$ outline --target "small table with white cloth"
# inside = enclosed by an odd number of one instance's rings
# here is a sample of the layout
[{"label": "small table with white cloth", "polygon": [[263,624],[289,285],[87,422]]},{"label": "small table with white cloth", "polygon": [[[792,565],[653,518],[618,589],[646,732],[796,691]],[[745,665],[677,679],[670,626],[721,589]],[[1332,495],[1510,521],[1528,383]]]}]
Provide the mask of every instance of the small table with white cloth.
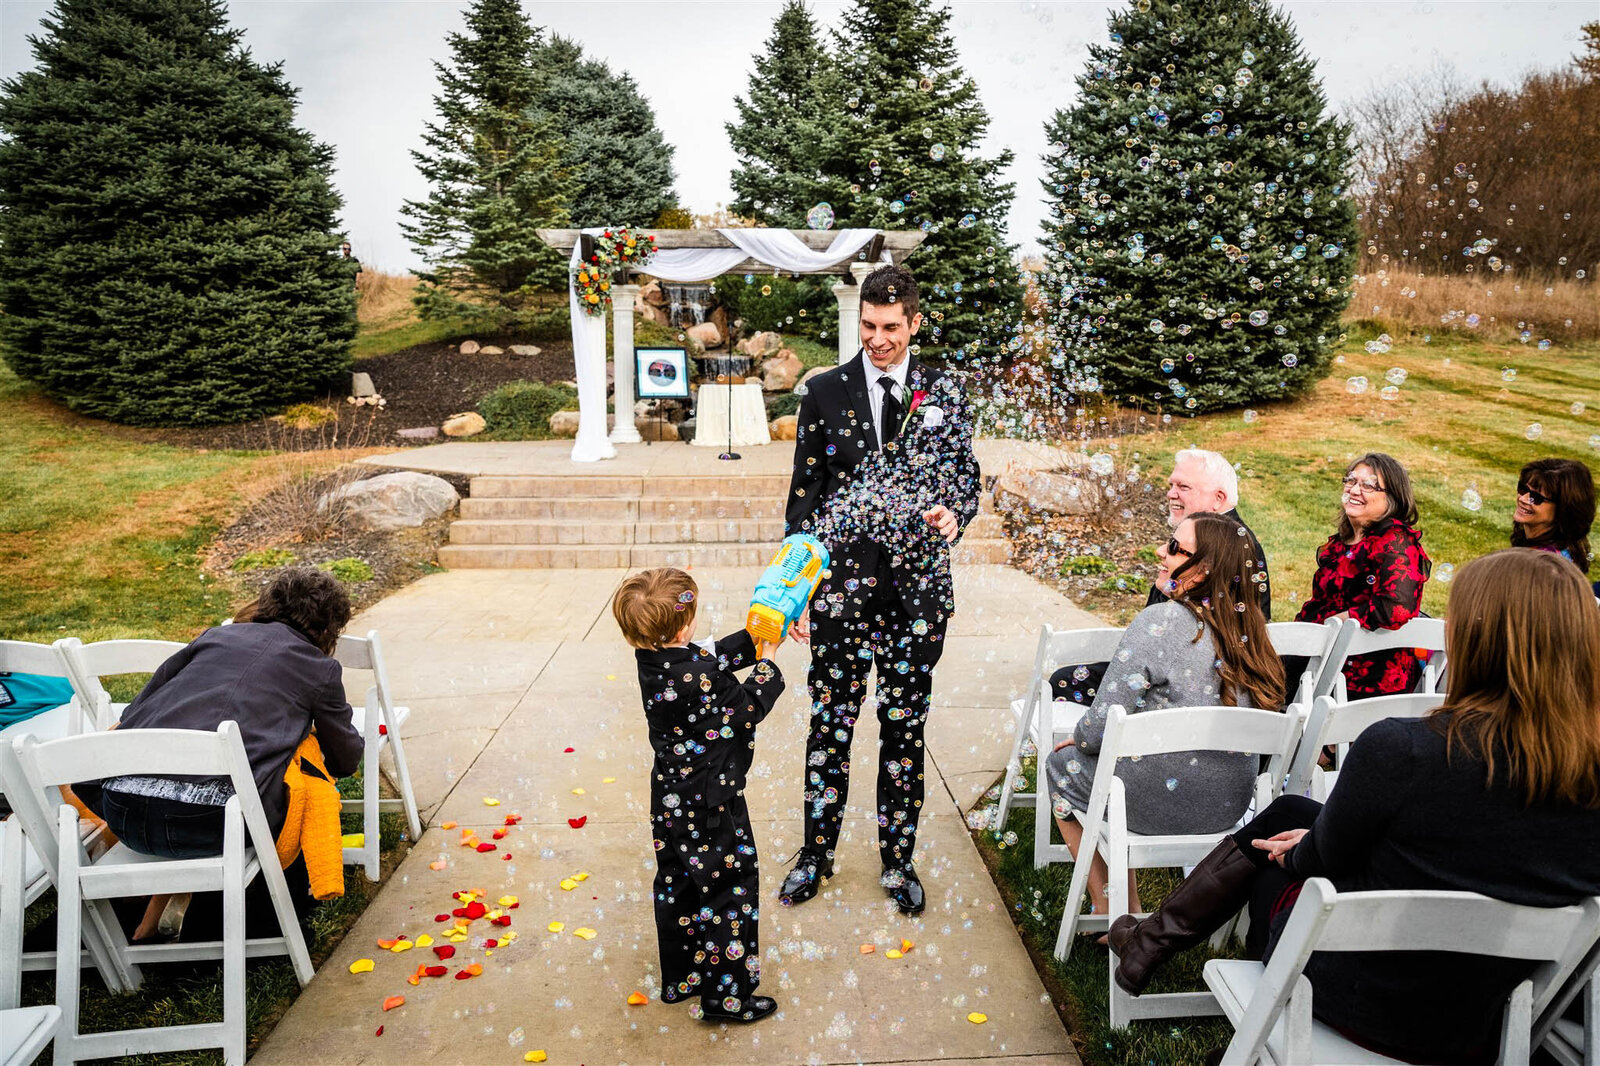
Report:
[{"label": "small table with white cloth", "polygon": [[725,449],[730,446],[729,427],[730,394],[732,402],[732,448],[769,444],[771,440],[768,427],[763,389],[758,382],[736,385],[703,384],[699,386],[695,409],[695,429],[692,445]]}]

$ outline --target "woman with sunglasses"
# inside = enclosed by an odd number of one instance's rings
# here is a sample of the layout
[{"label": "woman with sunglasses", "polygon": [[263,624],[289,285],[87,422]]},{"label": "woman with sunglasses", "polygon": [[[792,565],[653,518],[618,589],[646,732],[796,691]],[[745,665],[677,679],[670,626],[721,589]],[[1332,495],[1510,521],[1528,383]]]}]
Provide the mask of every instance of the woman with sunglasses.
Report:
[{"label": "woman with sunglasses", "polygon": [[[1285,671],[1270,642],[1252,575],[1257,569],[1256,557],[1242,523],[1223,514],[1200,512],[1183,519],[1159,555],[1156,585],[1170,600],[1146,607],[1125,630],[1092,704],[1077,725],[1073,737],[1059,744],[1044,764],[1058,826],[1074,855],[1081,854],[1083,830],[1074,815],[1087,809],[1109,708],[1115,704],[1130,713],[1176,708],[1224,705],[1282,710],[1285,696]],[[1187,834],[1219,832],[1233,825],[1248,807],[1259,765],[1255,756],[1217,751],[1195,751],[1151,756],[1120,762],[1116,772],[1126,788],[1129,829],[1139,834]],[[1096,911],[1103,911],[1108,875],[1104,860],[1095,855],[1089,878],[1089,896]],[[1129,873],[1129,903],[1139,911],[1137,886]]]},{"label": "woman with sunglasses", "polygon": [[[1366,629],[1396,629],[1420,614],[1423,588],[1431,571],[1431,561],[1422,547],[1420,531],[1415,528],[1418,516],[1408,474],[1398,461],[1384,453],[1367,453],[1348,466],[1342,481],[1341,509],[1337,531],[1319,550],[1311,595],[1301,607],[1296,620],[1320,623],[1332,618],[1352,618]],[[1368,656],[1352,656],[1345,661],[1344,676],[1350,700],[1412,691],[1421,673],[1421,663],[1409,649],[1399,649]]]},{"label": "woman with sunglasses", "polygon": [[1586,573],[1591,569],[1588,535],[1596,513],[1594,482],[1590,471],[1584,463],[1566,459],[1546,458],[1533,461],[1524,466],[1519,475],[1511,544],[1560,554]]}]

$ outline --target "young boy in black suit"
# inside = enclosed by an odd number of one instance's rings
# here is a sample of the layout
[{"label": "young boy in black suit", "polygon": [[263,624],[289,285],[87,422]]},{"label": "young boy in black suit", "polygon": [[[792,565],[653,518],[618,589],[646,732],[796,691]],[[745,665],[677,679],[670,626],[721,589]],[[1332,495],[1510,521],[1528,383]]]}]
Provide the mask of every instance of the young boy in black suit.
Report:
[{"label": "young boy in black suit", "polygon": [[[744,629],[718,640],[692,644],[698,587],[691,576],[676,568],[646,570],[627,579],[615,595],[612,609],[625,639],[634,647],[653,757],[651,808],[657,866],[654,899],[665,1003],[699,995],[705,1021],[753,1022],[775,1011],[776,1001],[753,993],[759,983],[759,880],[757,855],[743,789],[753,755],[755,726],[768,714],[785,687],[780,671]],[[754,670],[742,684],[732,673],[754,663]]]}]

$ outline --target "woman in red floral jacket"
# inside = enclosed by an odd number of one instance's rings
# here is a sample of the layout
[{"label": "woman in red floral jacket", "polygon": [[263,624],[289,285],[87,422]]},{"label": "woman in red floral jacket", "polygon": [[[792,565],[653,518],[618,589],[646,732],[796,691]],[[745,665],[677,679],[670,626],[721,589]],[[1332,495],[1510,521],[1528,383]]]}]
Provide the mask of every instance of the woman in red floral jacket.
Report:
[{"label": "woman in red floral jacket", "polygon": [[[1395,629],[1418,615],[1431,564],[1415,527],[1418,517],[1409,477],[1401,463],[1385,453],[1367,453],[1351,463],[1344,478],[1338,532],[1319,549],[1312,591],[1297,615],[1297,620],[1321,623],[1330,618],[1352,618],[1366,629]],[[1349,699],[1412,691],[1421,672],[1421,663],[1408,648],[1368,656],[1352,656],[1345,662],[1344,673]]]}]

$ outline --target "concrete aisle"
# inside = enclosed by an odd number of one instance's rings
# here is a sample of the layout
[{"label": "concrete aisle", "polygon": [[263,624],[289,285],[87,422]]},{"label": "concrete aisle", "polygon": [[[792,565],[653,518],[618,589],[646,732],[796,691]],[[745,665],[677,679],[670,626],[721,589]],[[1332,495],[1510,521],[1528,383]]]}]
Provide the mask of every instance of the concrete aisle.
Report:
[{"label": "concrete aisle", "polygon": [[[917,860],[930,905],[916,920],[899,915],[879,886],[874,809],[876,718],[864,713],[856,736],[853,784],[837,875],[823,895],[800,908],[782,908],[773,897],[801,832],[800,781],[806,716],[804,648],[785,645],[777,658],[790,688],[760,730],[748,796],[762,861],[762,992],[780,1000],[779,1014],[751,1027],[711,1026],[691,1019],[688,1004],[661,1004],[650,893],[654,868],[648,823],[650,757],[631,656],[608,613],[622,570],[458,571],[423,578],[352,621],[351,632],[381,631],[395,690],[414,712],[404,740],[427,828],[421,841],[264,1044],[256,1063],[513,1063],[537,1048],[554,1064],[895,1063],[1077,1063],[1077,1058],[966,830],[963,816],[1002,769],[1013,729],[1007,702],[1026,682],[1039,623],[1092,626],[1096,620],[1024,574],[1000,565],[957,568],[958,610],[938,673],[927,739],[930,757]],[[440,963],[430,947],[395,953],[379,949],[377,940],[426,934],[445,944],[436,916],[460,906],[453,891],[483,888],[489,907],[506,894],[521,901],[509,914],[518,939],[492,950],[483,941],[507,931],[477,919],[441,977],[407,982],[419,965]],[[699,637],[738,629],[759,568],[700,569]],[[458,843],[468,827],[498,850],[482,853]],[[352,976],[347,967],[360,957],[376,961],[374,971]],[[915,944],[900,960],[885,956],[904,937]],[[523,820],[492,842],[509,813]],[[482,975],[456,980],[456,972],[474,962]],[[399,995],[406,1004],[384,1013],[384,999]],[[644,1006],[627,1005],[634,990],[650,997]]]}]

